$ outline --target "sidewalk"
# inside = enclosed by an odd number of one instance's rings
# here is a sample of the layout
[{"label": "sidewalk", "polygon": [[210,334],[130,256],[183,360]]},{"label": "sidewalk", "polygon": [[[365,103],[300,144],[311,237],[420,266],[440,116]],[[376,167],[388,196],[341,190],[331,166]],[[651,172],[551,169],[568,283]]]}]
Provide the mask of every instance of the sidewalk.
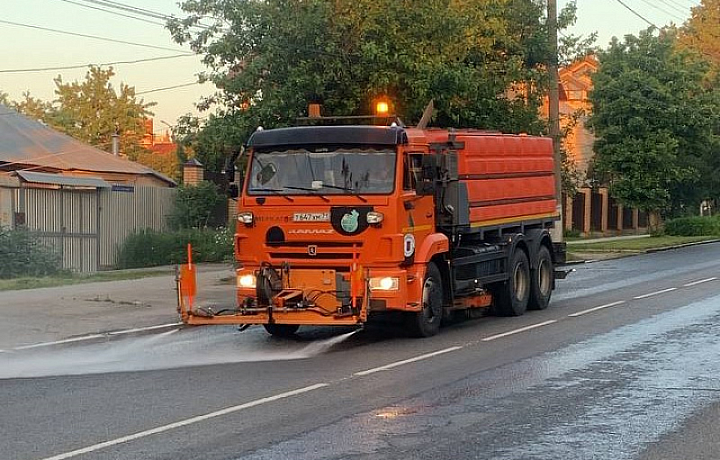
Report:
[{"label": "sidewalk", "polygon": [[629,235],[610,237],[604,237],[589,239],[568,240],[566,245],[571,245],[586,244],[604,242],[614,241],[621,240],[630,240],[635,239],[646,238],[652,236],[649,234],[644,234],[642,235]]},{"label": "sidewalk", "polygon": [[[131,280],[96,282],[56,287],[0,292],[0,314],[3,319],[0,323],[0,350],[65,339],[69,337],[178,322],[174,274]],[[207,302],[218,305],[234,305],[234,272],[231,264],[199,264],[198,269],[198,299],[200,303]]]}]

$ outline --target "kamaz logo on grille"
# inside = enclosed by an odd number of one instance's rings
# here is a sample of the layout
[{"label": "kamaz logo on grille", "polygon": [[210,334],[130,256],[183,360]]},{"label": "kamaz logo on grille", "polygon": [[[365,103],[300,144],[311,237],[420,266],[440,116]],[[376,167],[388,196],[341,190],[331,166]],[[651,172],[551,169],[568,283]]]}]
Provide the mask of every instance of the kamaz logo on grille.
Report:
[{"label": "kamaz logo on grille", "polygon": [[288,231],[288,234],[305,235],[324,235],[333,234],[335,230],[329,229],[292,229]]},{"label": "kamaz logo on grille", "polygon": [[308,255],[312,256],[316,256],[317,254],[317,246],[315,245],[309,245],[307,249]]}]

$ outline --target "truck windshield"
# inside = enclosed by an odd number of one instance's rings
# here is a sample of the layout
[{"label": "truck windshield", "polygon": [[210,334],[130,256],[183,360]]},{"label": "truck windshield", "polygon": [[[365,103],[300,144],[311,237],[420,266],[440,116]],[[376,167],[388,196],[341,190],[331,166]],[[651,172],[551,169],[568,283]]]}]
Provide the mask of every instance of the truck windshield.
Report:
[{"label": "truck windshield", "polygon": [[322,147],[309,150],[299,149],[276,151],[261,151],[253,153],[247,191],[252,196],[266,193],[291,195],[304,194],[331,195],[336,194],[390,194],[394,189],[396,151],[386,149],[354,148],[337,148],[331,149]]}]

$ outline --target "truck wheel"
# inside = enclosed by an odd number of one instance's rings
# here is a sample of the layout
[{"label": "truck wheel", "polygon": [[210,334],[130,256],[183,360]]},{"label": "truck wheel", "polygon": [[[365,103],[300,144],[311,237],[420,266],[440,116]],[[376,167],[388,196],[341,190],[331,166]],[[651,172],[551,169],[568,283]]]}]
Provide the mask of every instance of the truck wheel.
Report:
[{"label": "truck wheel", "polygon": [[297,331],[299,329],[299,325],[287,324],[263,324],[265,330],[272,335],[277,337],[281,337],[285,338],[293,336]]},{"label": "truck wheel", "polygon": [[434,263],[430,262],[427,266],[427,270],[424,280],[422,294],[422,308],[419,312],[411,314],[408,319],[408,327],[412,336],[417,337],[427,337],[435,335],[439,330],[443,314],[443,293],[442,280],[440,271]]},{"label": "truck wheel", "polygon": [[527,256],[523,250],[516,248],[511,258],[509,266],[509,279],[497,290],[496,305],[495,311],[502,316],[519,316],[524,314],[527,309],[531,286],[529,265]]},{"label": "truck wheel", "polygon": [[537,256],[536,268],[531,271],[531,291],[528,308],[534,310],[542,310],[548,307],[552,292],[554,277],[554,270],[551,256],[547,246],[540,246]]}]

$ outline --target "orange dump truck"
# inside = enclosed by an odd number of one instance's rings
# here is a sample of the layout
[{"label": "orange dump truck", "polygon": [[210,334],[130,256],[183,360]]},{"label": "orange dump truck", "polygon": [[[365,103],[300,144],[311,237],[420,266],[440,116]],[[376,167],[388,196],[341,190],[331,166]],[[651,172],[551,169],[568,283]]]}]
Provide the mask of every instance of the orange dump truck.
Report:
[{"label": "orange dump truck", "polygon": [[216,312],[209,308],[192,308],[180,294],[181,317],[187,324],[262,324],[272,335],[292,335],[301,325],[359,325],[376,315],[398,312],[404,314],[409,331],[418,337],[436,334],[443,316],[454,310],[492,308],[498,315],[522,315],[527,309],[546,309],[557,278],[565,274],[554,267],[565,260],[564,245],[552,241],[549,230],[558,219],[552,143],[548,138],[493,133],[470,130],[422,129],[393,126],[307,126],[256,131],[248,141],[248,166],[240,199],[234,242],[237,267],[237,297],[235,307]]}]

